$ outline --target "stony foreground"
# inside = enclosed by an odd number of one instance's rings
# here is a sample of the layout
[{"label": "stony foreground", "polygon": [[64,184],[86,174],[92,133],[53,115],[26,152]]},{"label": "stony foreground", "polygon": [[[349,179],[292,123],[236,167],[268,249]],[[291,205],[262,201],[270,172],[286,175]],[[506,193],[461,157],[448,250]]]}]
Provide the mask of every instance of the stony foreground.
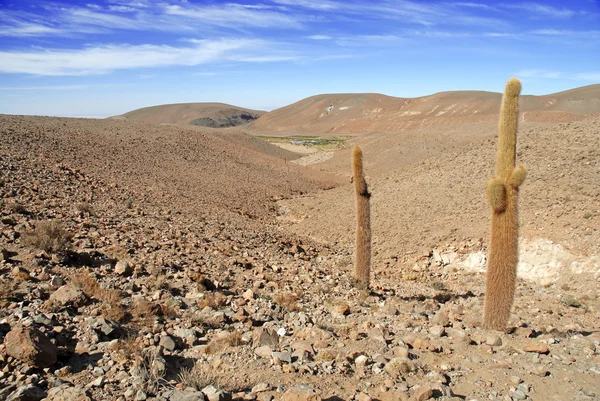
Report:
[{"label": "stony foreground", "polygon": [[592,400],[600,396],[600,315],[597,294],[581,294],[567,285],[544,287],[520,280],[510,331],[502,334],[481,329],[484,275],[462,271],[444,256],[445,252],[464,253],[485,249],[485,243],[475,242],[410,254],[411,264],[384,277],[375,277],[372,292],[356,291],[350,280],[352,252],[285,233],[270,219],[257,220],[238,214],[216,213],[199,215],[182,206],[169,209],[169,201],[142,186],[109,181],[110,173],[94,175],[67,162],[20,156],[15,148],[0,148],[0,249],[0,337],[0,400],[199,400],[220,401],[232,399],[301,401],[306,400]]}]

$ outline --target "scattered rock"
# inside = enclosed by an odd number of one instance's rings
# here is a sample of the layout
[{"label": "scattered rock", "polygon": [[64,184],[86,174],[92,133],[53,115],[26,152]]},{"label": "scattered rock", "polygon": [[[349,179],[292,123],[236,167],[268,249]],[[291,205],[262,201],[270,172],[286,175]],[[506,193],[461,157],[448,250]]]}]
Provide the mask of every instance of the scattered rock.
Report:
[{"label": "scattered rock", "polygon": [[122,276],[129,276],[133,273],[133,269],[127,260],[119,260],[115,265],[114,272]]},{"label": "scattered rock", "polygon": [[549,353],[549,348],[546,344],[539,342],[534,342],[528,344],[523,347],[523,351],[541,354],[545,354]]},{"label": "scattered rock", "polygon": [[290,389],[283,394],[280,401],[321,401],[321,398],[313,391],[306,389],[295,387]]},{"label": "scattered rock", "polygon": [[169,401],[205,401],[205,396],[203,392],[197,391],[184,391],[176,390],[169,396]]},{"label": "scattered rock", "polygon": [[10,394],[6,400],[7,401],[38,401],[46,397],[46,393],[40,388],[34,385],[28,385],[19,388],[15,391]]},{"label": "scattered rock", "polygon": [[412,389],[412,396],[411,401],[425,401],[429,399],[433,396],[433,390],[431,387],[425,386],[419,386],[417,387]]},{"label": "scattered rock", "polygon": [[176,348],[176,343],[174,339],[170,336],[166,335],[168,336],[163,336],[160,338],[159,345],[169,351],[174,351]]},{"label": "scattered rock", "polygon": [[87,301],[87,297],[84,292],[70,285],[63,285],[51,294],[46,304],[51,308],[70,306],[76,308],[83,306]]},{"label": "scattered rock", "polygon": [[7,355],[11,356],[38,368],[44,368],[53,365],[57,360],[57,355],[58,349],[45,335],[35,328],[26,328],[21,326],[13,329],[6,335],[4,342]]},{"label": "scattered rock", "polygon": [[562,296],[561,295],[560,301],[564,304],[570,307],[573,307],[577,308],[582,306],[581,302],[574,296],[570,294],[566,294]]},{"label": "scattered rock", "polygon": [[215,387],[211,385],[208,386],[202,389],[202,393],[205,395],[207,400],[210,401],[230,401],[231,399],[231,394],[228,393],[218,389]]},{"label": "scattered rock", "polygon": [[83,388],[77,387],[70,387],[63,386],[59,387],[56,387],[49,390],[48,391],[47,401],[91,401],[86,392]]},{"label": "scattered rock", "polygon": [[259,347],[254,350],[255,354],[262,358],[270,358],[272,355],[272,348],[269,346],[265,345],[260,347]]},{"label": "scattered rock", "polygon": [[485,345],[486,344],[492,346],[501,346],[502,344],[502,340],[500,336],[496,334],[491,334],[486,337]]},{"label": "scattered rock", "polygon": [[270,329],[261,327],[254,330],[253,341],[254,345],[258,347],[263,346],[267,346],[275,348],[279,346],[279,337],[275,331]]}]

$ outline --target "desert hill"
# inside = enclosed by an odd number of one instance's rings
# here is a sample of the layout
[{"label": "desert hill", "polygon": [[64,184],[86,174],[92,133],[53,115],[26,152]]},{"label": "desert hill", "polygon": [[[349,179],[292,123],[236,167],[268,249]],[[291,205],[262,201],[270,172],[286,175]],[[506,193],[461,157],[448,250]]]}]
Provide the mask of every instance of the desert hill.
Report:
[{"label": "desert hill", "polygon": [[[394,132],[431,126],[449,125],[473,122],[496,121],[501,99],[501,93],[478,91],[451,91],[415,98],[399,98],[376,94],[329,94],[313,96],[282,108],[271,111],[251,124],[256,131],[279,135],[300,134],[323,135],[358,134],[369,132]],[[591,114],[600,114],[600,84],[542,96],[521,95],[521,108],[523,121],[559,122],[576,120]]]},{"label": "desert hill", "polygon": [[[514,310],[506,333],[481,329],[489,216],[484,187],[493,170],[497,122],[484,121],[406,129],[402,133],[372,132],[349,139],[326,161],[302,167],[290,161],[299,155],[273,146],[234,127],[220,130],[187,125],[162,125],[142,121],[0,116],[0,399],[161,400],[359,401],[428,400],[593,400],[600,392],[600,300],[597,289],[600,278],[599,117],[560,123],[521,123],[517,158],[530,172],[520,191],[521,259]],[[372,193],[373,271],[371,291],[359,291],[353,284],[354,195],[350,177],[350,147],[357,144],[363,148],[367,178]],[[477,93],[483,103],[495,94]]]},{"label": "desert hill", "polygon": [[0,116],[4,151],[27,158],[40,159],[40,155],[75,168],[83,173],[101,178],[107,182],[137,192],[133,199],[141,201],[149,197],[155,202],[160,198],[164,204],[175,211],[183,205],[206,214],[213,213],[243,213],[262,218],[271,214],[272,199],[334,185],[330,180],[287,162],[299,156],[239,132],[228,132],[225,136],[218,131],[194,127],[184,128],[133,121],[52,118],[46,117]]},{"label": "desert hill", "polygon": [[263,111],[253,110],[221,103],[182,103],[180,104],[171,104],[148,107],[134,110],[113,118],[122,118],[130,120],[144,121],[156,124],[188,124],[214,128],[220,128],[237,126],[246,124],[256,119],[266,112]]}]

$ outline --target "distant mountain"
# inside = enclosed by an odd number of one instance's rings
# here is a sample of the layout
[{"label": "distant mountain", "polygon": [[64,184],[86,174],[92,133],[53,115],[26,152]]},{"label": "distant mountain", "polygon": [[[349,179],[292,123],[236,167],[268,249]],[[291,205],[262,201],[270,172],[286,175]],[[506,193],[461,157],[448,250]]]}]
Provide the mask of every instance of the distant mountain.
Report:
[{"label": "distant mountain", "polygon": [[253,110],[221,103],[183,103],[179,104],[158,105],[139,109],[111,118],[144,121],[159,124],[163,123],[168,124],[188,124],[216,128],[230,127],[247,124],[247,123],[255,120],[266,112],[263,111]]},{"label": "distant mountain", "polygon": [[[391,132],[422,127],[470,122],[497,121],[502,93],[479,91],[451,91],[415,98],[400,98],[377,94],[326,94],[313,96],[265,114],[251,124],[252,128],[262,133],[283,134],[317,134],[322,135],[353,134],[369,132]],[[586,116],[600,114],[600,83],[566,91],[542,96],[525,95],[520,97],[521,111],[521,118],[526,121],[558,122],[578,120]]]}]

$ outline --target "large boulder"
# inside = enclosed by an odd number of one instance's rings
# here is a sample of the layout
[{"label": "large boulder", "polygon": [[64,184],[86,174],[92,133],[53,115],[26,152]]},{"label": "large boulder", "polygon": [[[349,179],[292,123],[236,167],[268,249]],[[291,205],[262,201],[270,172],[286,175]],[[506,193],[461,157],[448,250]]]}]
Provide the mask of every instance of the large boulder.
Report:
[{"label": "large boulder", "polygon": [[4,342],[7,355],[11,356],[19,360],[29,364],[37,368],[44,368],[53,365],[57,360],[57,347],[42,333],[37,328],[19,326],[11,330],[6,336]]}]

